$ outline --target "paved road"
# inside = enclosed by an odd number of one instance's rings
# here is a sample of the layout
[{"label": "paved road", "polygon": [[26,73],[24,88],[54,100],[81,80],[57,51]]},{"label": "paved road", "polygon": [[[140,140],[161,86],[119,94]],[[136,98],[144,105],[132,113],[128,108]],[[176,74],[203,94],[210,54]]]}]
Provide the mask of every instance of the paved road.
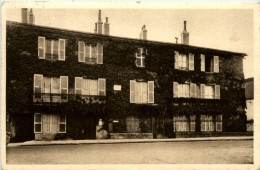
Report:
[{"label": "paved road", "polygon": [[249,164],[253,163],[253,140],[247,140],[243,141],[209,141],[187,142],[173,142],[151,143],[136,143],[114,144],[93,144],[71,145],[60,145],[38,146],[30,146],[8,147],[7,150],[7,164],[68,164],[66,163],[75,164],[199,164],[209,163],[218,164]]}]

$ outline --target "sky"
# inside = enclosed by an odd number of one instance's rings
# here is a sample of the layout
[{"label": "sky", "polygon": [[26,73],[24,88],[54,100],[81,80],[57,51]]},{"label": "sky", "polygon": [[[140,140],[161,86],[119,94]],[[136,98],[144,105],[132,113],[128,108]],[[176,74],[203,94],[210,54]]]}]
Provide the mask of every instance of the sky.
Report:
[{"label": "sky", "polygon": [[[190,34],[189,40],[191,45],[230,51],[245,53],[247,54],[243,62],[245,78],[252,77],[254,76],[253,71],[254,71],[253,64],[254,30],[253,9],[117,9],[101,8],[102,12],[102,21],[105,22],[105,17],[109,17],[110,31],[110,35],[123,37],[138,38],[140,32],[143,25],[145,25],[148,31],[147,39],[151,40],[176,43],[175,37],[178,37],[180,42],[183,29],[183,21],[187,20],[187,30]],[[35,16],[35,24],[37,25],[54,27],[94,33],[95,22],[97,22],[98,16],[98,8],[86,9],[58,9],[34,8],[33,12]],[[14,8],[12,9],[7,9],[6,20],[21,22],[21,9]]]}]

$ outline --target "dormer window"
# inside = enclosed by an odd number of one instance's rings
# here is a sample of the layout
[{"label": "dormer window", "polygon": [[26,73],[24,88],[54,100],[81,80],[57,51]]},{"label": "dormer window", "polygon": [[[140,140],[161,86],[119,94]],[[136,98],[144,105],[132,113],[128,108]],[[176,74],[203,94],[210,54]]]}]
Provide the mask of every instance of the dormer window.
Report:
[{"label": "dormer window", "polygon": [[79,62],[83,62],[89,64],[103,64],[103,45],[99,43],[98,43],[95,45],[86,45],[84,42],[80,41],[78,43],[78,60]]},{"label": "dormer window", "polygon": [[145,55],[147,54],[147,50],[145,54],[144,52],[144,49],[142,48],[138,48],[136,55],[136,62],[135,62],[137,67],[145,67]]}]

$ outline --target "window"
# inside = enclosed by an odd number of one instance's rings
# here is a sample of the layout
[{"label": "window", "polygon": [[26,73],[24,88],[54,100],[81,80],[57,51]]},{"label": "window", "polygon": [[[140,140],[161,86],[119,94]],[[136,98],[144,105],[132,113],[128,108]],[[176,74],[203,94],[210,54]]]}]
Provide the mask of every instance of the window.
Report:
[{"label": "window", "polygon": [[190,115],[190,131],[194,132],[196,129],[196,125],[195,127],[196,123],[196,115]]},{"label": "window", "polygon": [[126,125],[127,133],[137,133],[141,132],[140,123],[140,121],[137,117],[133,116],[128,116],[126,119]]},{"label": "window", "polygon": [[196,84],[190,83],[189,85],[188,83],[184,84],[180,84],[176,82],[173,82],[173,97],[176,98],[181,98],[179,97],[186,98],[195,98],[196,96]]},{"label": "window", "polygon": [[222,115],[216,115],[216,131],[222,131]]},{"label": "window", "polygon": [[51,40],[46,40],[45,37],[38,37],[38,58],[40,59],[57,60],[61,60],[65,61],[65,47],[66,41],[65,39]]},{"label": "window", "polygon": [[59,119],[59,133],[66,133],[66,115],[62,114],[60,114]]},{"label": "window", "polygon": [[[139,67],[145,67],[145,58],[144,49],[142,48],[138,48],[136,55],[136,66]],[[146,53],[147,55],[147,51],[146,49]]]},{"label": "window", "polygon": [[201,84],[200,87],[201,94],[201,98],[208,99],[220,99],[220,85],[208,85],[206,86],[205,84]]},{"label": "window", "polygon": [[42,133],[42,118],[40,113],[35,113],[34,116],[34,133]]},{"label": "window", "polygon": [[39,99],[43,99],[44,102],[59,102],[61,101],[66,102],[68,99],[68,95],[67,97],[68,91],[68,78],[67,76],[53,77],[46,77],[42,75],[38,74],[35,74],[34,77],[34,98],[36,102],[38,98]]},{"label": "window", "polygon": [[143,82],[139,82],[134,80],[130,80],[130,103],[154,103],[154,83],[153,81]]},{"label": "window", "polygon": [[84,79],[81,77],[75,77],[75,94],[82,95],[90,95],[94,96],[98,95],[101,96],[105,96],[106,94],[106,80],[102,78],[97,79],[99,80],[89,79]]},{"label": "window", "polygon": [[183,53],[179,53],[178,51],[175,51],[175,69],[184,70],[194,70],[194,55],[193,53],[189,53],[188,55]]},{"label": "window", "polygon": [[212,72],[218,73],[219,71],[219,56],[207,56],[206,58],[204,54],[201,54],[201,71]]},{"label": "window", "polygon": [[180,115],[182,116],[174,116],[173,119],[174,127],[173,125],[174,129],[174,132],[189,131],[189,122],[188,118],[184,115]]},{"label": "window", "polygon": [[103,45],[99,43],[98,43],[95,45],[85,45],[85,43],[81,41],[79,41],[78,44],[78,61],[80,62],[84,62],[90,64],[103,64]]},{"label": "window", "polygon": [[211,115],[201,115],[201,131],[214,131],[214,130],[215,126],[214,128],[213,116]]}]

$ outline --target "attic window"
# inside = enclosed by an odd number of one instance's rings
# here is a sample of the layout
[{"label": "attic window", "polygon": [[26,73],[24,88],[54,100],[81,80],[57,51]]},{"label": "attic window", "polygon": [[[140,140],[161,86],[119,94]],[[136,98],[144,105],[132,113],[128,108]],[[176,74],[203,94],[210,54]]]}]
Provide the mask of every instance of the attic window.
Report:
[{"label": "attic window", "polygon": [[142,48],[138,48],[136,55],[136,61],[135,62],[137,67],[145,67],[145,56],[147,53],[147,49],[145,53],[144,54],[144,49]]}]

